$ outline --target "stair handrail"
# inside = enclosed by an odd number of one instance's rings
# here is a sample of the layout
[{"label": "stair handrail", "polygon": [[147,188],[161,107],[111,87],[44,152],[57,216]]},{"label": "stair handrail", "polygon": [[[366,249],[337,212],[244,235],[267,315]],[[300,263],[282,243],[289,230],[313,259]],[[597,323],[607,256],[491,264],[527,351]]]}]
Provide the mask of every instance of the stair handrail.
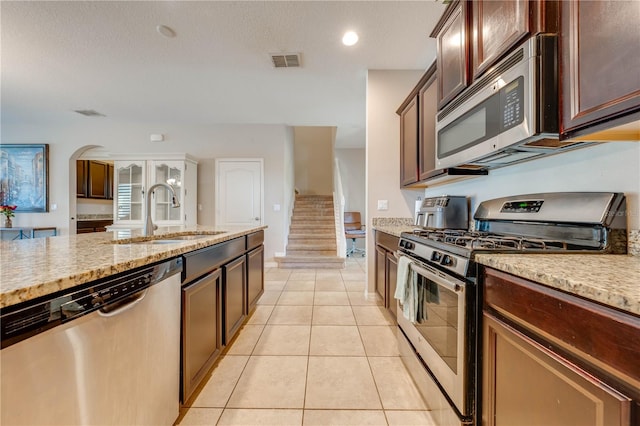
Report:
[{"label": "stair handrail", "polygon": [[335,157],[334,162],[334,180],[333,178],[334,186],[333,196],[334,200],[334,210],[336,233],[336,238],[337,256],[346,258],[347,245],[344,227],[344,215],[345,201],[339,164],[339,160]]}]

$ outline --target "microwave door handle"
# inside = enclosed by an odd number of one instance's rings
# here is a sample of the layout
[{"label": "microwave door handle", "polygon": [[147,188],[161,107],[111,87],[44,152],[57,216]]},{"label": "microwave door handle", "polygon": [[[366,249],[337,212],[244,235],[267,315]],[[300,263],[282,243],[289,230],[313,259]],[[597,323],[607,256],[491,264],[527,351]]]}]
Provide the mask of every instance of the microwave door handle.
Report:
[{"label": "microwave door handle", "polygon": [[[442,280],[436,280],[436,284],[440,285],[454,292],[458,292],[461,291],[461,286],[457,284],[452,283]],[[433,273],[419,266],[414,263],[410,264],[410,266],[413,270],[421,275],[429,277],[429,276],[433,276]]]}]

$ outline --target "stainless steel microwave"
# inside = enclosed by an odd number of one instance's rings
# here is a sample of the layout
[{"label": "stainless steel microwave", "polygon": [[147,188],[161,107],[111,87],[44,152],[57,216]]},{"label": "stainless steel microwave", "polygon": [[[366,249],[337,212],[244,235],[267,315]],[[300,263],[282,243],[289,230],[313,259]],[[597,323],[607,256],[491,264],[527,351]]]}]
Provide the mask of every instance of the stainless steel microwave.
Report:
[{"label": "stainless steel microwave", "polygon": [[588,144],[573,141],[565,143],[559,141],[558,121],[559,117],[558,104],[557,35],[542,34],[528,39],[438,113],[436,127],[436,163],[438,168],[458,167],[495,168],[583,146]]}]

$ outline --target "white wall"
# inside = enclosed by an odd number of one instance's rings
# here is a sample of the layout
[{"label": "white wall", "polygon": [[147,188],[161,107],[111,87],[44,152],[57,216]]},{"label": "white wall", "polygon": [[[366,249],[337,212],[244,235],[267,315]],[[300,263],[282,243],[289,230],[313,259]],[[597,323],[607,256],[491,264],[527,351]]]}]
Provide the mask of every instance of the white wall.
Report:
[{"label": "white wall", "polygon": [[[285,191],[287,169],[285,165],[285,144],[291,144],[291,129],[283,125],[228,125],[192,126],[161,123],[132,123],[107,117],[97,118],[79,117],[77,126],[37,125],[2,125],[2,142],[7,143],[49,143],[49,193],[50,206],[56,205],[57,209],[48,213],[20,213],[15,216],[14,226],[57,226],[61,234],[69,234],[69,218],[76,213],[70,211],[70,172],[69,159],[80,148],[89,145],[103,146],[108,152],[131,153],[187,153],[198,159],[199,165],[198,202],[203,206],[198,216],[198,223],[212,226],[214,219],[214,202],[215,174],[213,158],[244,157],[263,158],[265,169],[265,224],[269,226],[265,233],[265,259],[271,259],[274,253],[284,251],[284,241],[287,230],[286,210],[274,211],[273,204],[284,205],[286,200]],[[148,142],[150,133],[164,133],[166,142],[156,143]]]},{"label": "white wall", "polygon": [[[415,199],[423,194],[423,190],[400,190],[400,151],[399,118],[395,111],[418,82],[424,71],[388,70],[369,70],[367,77],[366,146],[366,183],[367,228],[371,230],[371,218],[376,217],[413,217]],[[374,290],[374,238],[367,238],[367,267],[369,292]],[[377,200],[388,200],[388,210],[377,210]]]},{"label": "white wall", "polygon": [[331,195],[333,191],[333,145],[335,137],[335,131],[333,127],[300,126],[294,128],[295,183],[295,187],[300,190],[301,195]]},{"label": "white wall", "polygon": [[[345,211],[353,211],[360,212],[363,224],[367,224],[366,215],[366,180],[365,182],[366,170],[365,166],[366,160],[366,150],[363,148],[357,149],[353,148],[351,149],[336,149],[335,153],[339,166],[343,188],[343,192],[345,199]],[[366,239],[357,239],[356,242],[358,248],[365,248]],[[351,246],[351,241],[347,241],[348,245]]]},{"label": "white wall", "polygon": [[640,229],[640,143],[626,142],[615,142],[592,146],[578,150],[491,171],[488,176],[425,189],[425,196],[433,196],[445,194],[454,195],[465,195],[471,198],[471,212],[473,213],[480,201],[504,196],[543,192],[578,191],[600,191],[623,192],[627,195],[628,217],[628,228],[633,229]]}]

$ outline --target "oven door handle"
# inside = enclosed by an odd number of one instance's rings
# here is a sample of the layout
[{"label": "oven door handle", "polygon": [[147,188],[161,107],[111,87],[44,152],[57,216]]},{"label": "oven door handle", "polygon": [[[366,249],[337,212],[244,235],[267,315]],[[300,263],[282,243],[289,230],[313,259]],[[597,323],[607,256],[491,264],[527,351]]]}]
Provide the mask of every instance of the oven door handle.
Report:
[{"label": "oven door handle", "polygon": [[[440,285],[454,292],[460,292],[462,289],[460,285],[447,281],[443,279],[434,280],[436,284]],[[429,277],[435,277],[435,275],[430,271],[418,265],[414,262],[410,263],[410,268],[421,275]]]}]

